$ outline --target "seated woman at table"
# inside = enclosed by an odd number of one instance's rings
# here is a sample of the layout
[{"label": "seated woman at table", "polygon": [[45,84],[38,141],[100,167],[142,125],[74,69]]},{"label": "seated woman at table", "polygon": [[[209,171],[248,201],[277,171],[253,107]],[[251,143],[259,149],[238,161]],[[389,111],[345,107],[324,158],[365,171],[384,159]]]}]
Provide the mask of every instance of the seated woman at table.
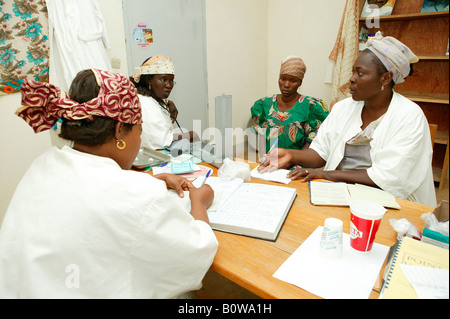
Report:
[{"label": "seated woman at table", "polygon": [[[148,58],[138,69],[138,73],[133,74],[130,78],[131,82],[136,86],[142,106],[143,121],[142,130],[142,147],[154,150],[158,149],[169,148],[173,142],[185,139],[191,142],[199,138],[194,132],[183,132],[177,121],[178,110],[173,101],[168,99],[175,84],[174,80],[175,76],[175,69],[171,58],[159,55]],[[174,133],[173,123],[177,123],[180,132]]]},{"label": "seated woman at table", "polygon": [[278,147],[298,150],[308,148],[315,136],[321,124],[328,115],[329,112],[326,103],[319,99],[313,97],[302,95],[298,92],[303,80],[306,71],[306,67],[302,59],[295,57],[288,57],[282,63],[278,83],[281,94],[277,94],[270,97],[263,98],[255,102],[251,110],[251,115],[255,123],[250,130],[256,132],[257,136],[264,137],[266,141],[266,152],[270,149],[274,143],[278,140]]},{"label": "seated woman at table", "polygon": [[[402,83],[412,70],[410,64],[419,61],[408,47],[392,37],[384,37],[378,32],[375,37],[369,39],[368,48],[359,55],[353,67],[353,75],[350,80],[350,89],[352,96],[336,104],[322,125],[310,148],[302,151],[281,149],[276,149],[264,158],[260,167],[261,172],[300,165],[288,174],[288,178],[306,181],[317,178],[350,183],[358,183],[381,188],[397,197],[432,206],[436,206],[436,199],[431,166],[432,152],[430,133],[426,117],[419,106],[393,90],[394,85]],[[324,166],[324,170],[316,169]]]},{"label": "seated woman at table", "polygon": [[[25,79],[21,89],[23,107],[16,112],[37,132],[48,130],[62,117],[63,121],[60,137],[74,141],[73,147],[52,148],[35,160],[19,184],[7,210],[0,232],[0,298],[171,298],[200,287],[202,279],[212,263],[218,244],[209,224],[206,210],[211,204],[214,194],[209,185],[196,188],[185,179],[175,175],[163,174],[155,176],[129,170],[139,150],[142,118],[140,103],[136,90],[126,76],[97,70],[87,70],[79,73],[72,83],[69,96],[53,85]],[[187,189],[190,195],[180,199]]]}]

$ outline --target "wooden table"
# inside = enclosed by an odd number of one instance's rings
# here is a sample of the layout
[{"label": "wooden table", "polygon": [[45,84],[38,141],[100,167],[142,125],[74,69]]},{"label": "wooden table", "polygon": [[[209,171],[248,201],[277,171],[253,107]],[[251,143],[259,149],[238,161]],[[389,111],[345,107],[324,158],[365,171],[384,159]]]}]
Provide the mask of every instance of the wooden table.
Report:
[{"label": "wooden table", "polygon": [[[213,263],[211,269],[262,298],[277,299],[319,298],[305,290],[275,278],[272,276],[276,271],[288,258],[313,232],[319,226],[323,226],[325,219],[332,217],[341,219],[344,223],[344,232],[348,234],[350,230],[350,211],[348,207],[315,206],[309,203],[309,192],[308,185],[299,181],[293,181],[287,186],[297,188],[297,197],[289,213],[276,242],[267,241],[218,231],[215,231],[219,244],[218,251]],[[425,222],[419,217],[425,212],[431,212],[434,208],[400,199],[396,199],[401,206],[400,210],[389,209],[382,221],[374,242],[388,246],[395,245],[397,234],[389,223],[389,219],[395,219],[406,218],[422,231]],[[381,285],[381,280],[384,270],[384,266],[370,297],[371,298],[378,298]],[[252,179],[252,183],[279,184],[256,179]],[[249,162],[251,170],[259,164]],[[217,176],[217,169],[211,167],[215,170],[213,176]]]}]

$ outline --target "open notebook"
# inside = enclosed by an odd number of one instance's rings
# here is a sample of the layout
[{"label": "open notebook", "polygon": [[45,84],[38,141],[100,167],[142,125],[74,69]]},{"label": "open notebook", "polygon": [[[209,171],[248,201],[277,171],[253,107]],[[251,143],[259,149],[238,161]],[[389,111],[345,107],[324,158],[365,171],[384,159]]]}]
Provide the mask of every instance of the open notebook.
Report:
[{"label": "open notebook", "polygon": [[243,179],[231,178],[209,177],[206,182],[213,188],[215,194],[215,198],[212,205],[208,210],[208,215],[212,228],[217,230],[275,241],[287,215],[294,201],[297,194],[295,189],[286,187],[262,184],[250,183],[244,183]]},{"label": "open notebook", "polygon": [[380,189],[359,184],[348,184],[341,182],[331,182],[309,181],[310,195],[310,200],[313,205],[347,206],[349,206],[350,200],[358,200],[362,199],[374,201],[387,208],[391,208],[400,209],[400,205],[396,201],[393,195]]}]

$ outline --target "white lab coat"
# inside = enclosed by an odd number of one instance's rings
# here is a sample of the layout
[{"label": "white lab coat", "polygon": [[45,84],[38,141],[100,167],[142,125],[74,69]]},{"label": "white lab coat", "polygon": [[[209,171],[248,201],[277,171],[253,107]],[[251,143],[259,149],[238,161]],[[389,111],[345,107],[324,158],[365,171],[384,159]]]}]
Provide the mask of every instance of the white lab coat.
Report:
[{"label": "white lab coat", "polygon": [[174,191],[168,191],[164,182],[144,173],[123,170],[112,159],[81,153],[66,146],[61,149],[54,147],[36,160],[21,181],[13,197],[0,230],[0,298],[172,298],[186,292],[200,288],[202,279],[212,263],[218,244],[213,232],[207,223],[194,220],[190,213],[190,200],[180,199]]},{"label": "white lab coat", "polygon": [[106,71],[112,71],[106,49],[110,47],[107,31],[102,15],[96,0],[46,0],[49,18],[50,66],[50,82],[55,85],[61,88],[67,92],[73,80],[77,73],[85,69],[95,68]]},{"label": "white lab coat", "polygon": [[[390,106],[383,119],[375,131],[373,139],[370,143],[371,149],[370,154],[372,162],[372,167],[367,172],[370,178],[382,189],[399,198],[406,199],[431,206],[436,206],[436,201],[431,162],[433,153],[429,128],[427,120],[420,107],[400,94],[394,92]],[[326,162],[325,170],[335,170],[344,156],[346,142],[360,132],[362,124],[361,113],[365,102],[356,102],[351,97],[336,104],[320,128],[318,133],[310,147],[316,151]]]},{"label": "white lab coat", "polygon": [[174,130],[169,112],[163,109],[155,99],[147,96],[139,95],[142,109],[143,119],[141,139],[141,146],[153,150],[162,149],[171,145],[173,141],[173,136]]}]

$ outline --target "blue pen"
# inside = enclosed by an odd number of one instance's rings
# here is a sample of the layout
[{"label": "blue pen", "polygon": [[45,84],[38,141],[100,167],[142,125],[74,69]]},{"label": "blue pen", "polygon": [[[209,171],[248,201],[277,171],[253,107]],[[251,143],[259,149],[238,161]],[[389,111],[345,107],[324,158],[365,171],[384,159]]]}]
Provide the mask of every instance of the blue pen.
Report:
[{"label": "blue pen", "polygon": [[[267,154],[271,152],[274,148],[275,150],[275,146],[276,148],[278,143],[279,138],[278,137],[272,146],[269,150],[269,152]],[[261,162],[261,164],[265,164],[267,161],[267,157],[264,157]]]},{"label": "blue pen", "polygon": [[192,183],[196,188],[200,188],[204,184],[206,180],[210,175],[212,171],[213,170],[209,170],[207,174],[206,175],[202,175],[196,178]]}]

